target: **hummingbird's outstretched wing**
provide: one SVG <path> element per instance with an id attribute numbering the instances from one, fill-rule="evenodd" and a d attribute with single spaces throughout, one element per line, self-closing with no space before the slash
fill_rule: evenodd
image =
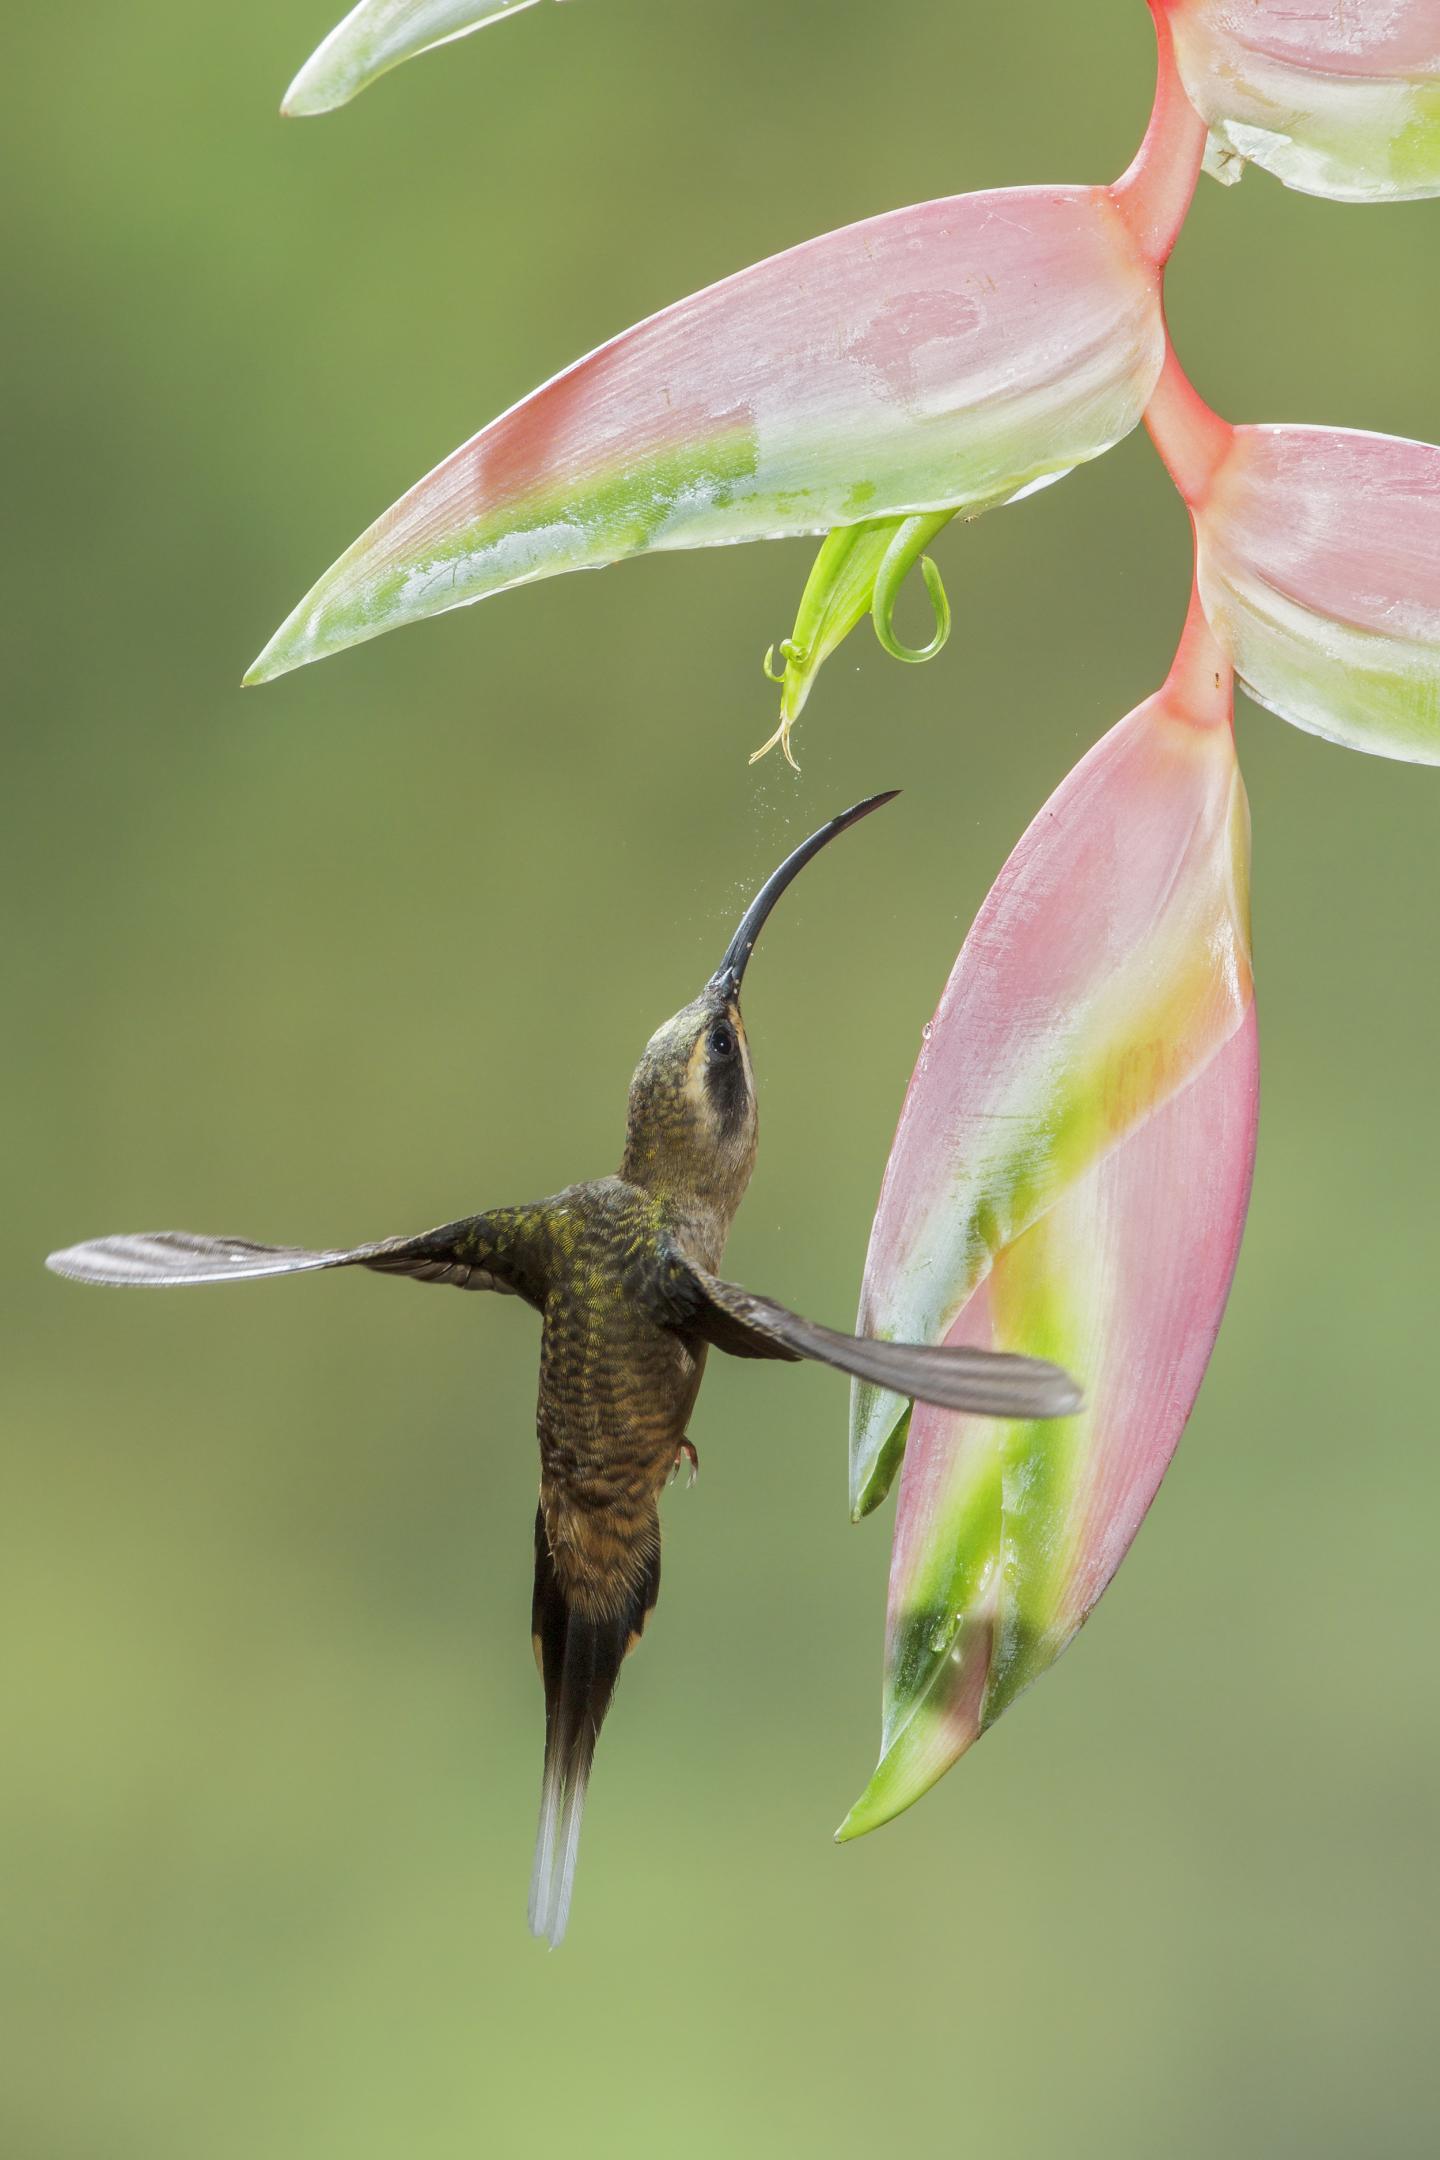
<path id="1" fill-rule="evenodd" d="M 526 1294 L 516 1263 L 518 1255 L 499 1218 L 482 1215 L 448 1224 L 411 1238 L 393 1238 L 348 1249 L 310 1250 L 174 1231 L 105 1236 L 49 1255 L 45 1264 L 56 1274 L 99 1285 L 164 1287 L 281 1276 L 353 1266 L 471 1289 Z"/>
<path id="2" fill-rule="evenodd" d="M 685 1325 L 721 1351 L 739 1357 L 819 1361 L 899 1394 L 946 1408 L 997 1417 L 1029 1420 L 1069 1416 L 1082 1408 L 1083 1398 L 1077 1383 L 1061 1367 L 1029 1357 L 963 1346 L 929 1346 L 858 1337 L 831 1329 L 691 1264 L 684 1264 L 694 1291 L 686 1302 Z"/>

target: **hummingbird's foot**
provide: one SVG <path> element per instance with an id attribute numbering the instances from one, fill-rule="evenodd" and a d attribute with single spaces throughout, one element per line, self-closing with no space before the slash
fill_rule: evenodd
<path id="1" fill-rule="evenodd" d="M 678 1475 L 682 1459 L 688 1459 L 690 1467 L 687 1479 L 687 1489 L 693 1486 L 698 1476 L 698 1453 L 693 1443 L 685 1438 L 678 1446 L 668 1481 L 673 1484 Z"/>

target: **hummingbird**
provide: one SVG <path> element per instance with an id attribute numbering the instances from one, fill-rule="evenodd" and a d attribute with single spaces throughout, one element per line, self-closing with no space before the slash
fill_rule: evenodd
<path id="1" fill-rule="evenodd" d="M 1060 1367 L 1019 1355 L 860 1338 L 822 1326 L 716 1272 L 757 1156 L 757 1094 L 739 996 L 748 961 L 773 906 L 800 871 L 838 835 L 895 797 L 893 791 L 868 798 L 828 821 L 796 848 L 760 887 L 705 986 L 649 1039 L 630 1084 L 625 1144 L 618 1174 L 571 1186 L 541 1201 L 471 1215 L 423 1232 L 343 1249 L 306 1249 L 174 1231 L 104 1236 L 52 1254 L 45 1264 L 59 1275 L 103 1285 L 164 1287 L 304 1274 L 351 1267 L 517 1297 L 542 1315 L 537 1417 L 541 1479 L 536 1517 L 532 1636 L 546 1704 L 542 1795 L 529 1905 L 531 1931 L 558 1946 L 569 1918 L 582 1814 L 597 1740 L 624 1660 L 640 1639 L 657 1599 L 660 1577 L 659 1495 L 682 1461 L 698 1462 L 688 1431 L 709 1348 L 747 1360 L 816 1361 L 912 1398 L 993 1418 L 1060 1418 L 1080 1408 L 1080 1390 Z"/>

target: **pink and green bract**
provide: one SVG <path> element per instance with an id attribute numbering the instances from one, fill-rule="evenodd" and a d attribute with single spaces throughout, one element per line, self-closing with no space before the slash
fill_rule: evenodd
<path id="1" fill-rule="evenodd" d="M 971 931 L 931 1024 L 905 1102 L 872 1233 L 860 1313 L 867 1333 L 1031 1351 L 1063 1361 L 1087 1390 L 1082 1414 L 1046 1427 L 940 1414 L 868 1388 L 857 1389 L 852 1424 L 852 1506 L 858 1515 L 879 1503 L 904 1452 L 889 1595 L 881 1760 L 839 1835 L 857 1837 L 911 1805 L 1066 1646 L 1112 1577 L 1157 1489 L 1198 1391 L 1222 1315 L 1243 1228 L 1255 1149 L 1258 1077 L 1248 906 L 1249 819 L 1232 740 L 1229 670 L 1196 605 L 1167 685 L 1112 730 L 1065 780 L 1012 853 Z"/>
<path id="2" fill-rule="evenodd" d="M 535 0 L 361 0 L 317 49 L 290 85 L 280 109 L 288 117 L 311 116 L 343 106 L 383 74 L 408 59 L 464 37 L 535 4 Z"/>
<path id="3" fill-rule="evenodd" d="M 1164 346 L 1158 279 L 1107 189 L 1046 187 L 961 197 L 887 214 L 797 247 L 670 308 L 601 348 L 505 414 L 421 481 L 338 560 L 275 635 L 248 678 L 263 681 L 385 631 L 561 571 L 598 567 L 640 552 L 807 534 L 930 510 L 988 507 L 1098 454 L 1136 426 L 1160 369 Z"/>
<path id="4" fill-rule="evenodd" d="M 1297 190 L 1342 201 L 1404 200 L 1440 194 L 1440 4 L 1433 0 L 1176 0 L 1160 0 L 1170 14 L 1184 88 L 1212 131 L 1221 177 L 1238 177 L 1243 161 L 1254 161 Z"/>
<path id="5" fill-rule="evenodd" d="M 1200 595 L 1210 622 L 1244 686 L 1258 702 L 1303 729 L 1348 747 L 1411 762 L 1440 764 L 1440 449 L 1428 443 L 1357 431 L 1299 425 L 1231 426 L 1208 409 L 1185 377 L 1172 350 L 1146 416 L 1147 426 L 1191 512 L 1195 529 Z"/>
<path id="6" fill-rule="evenodd" d="M 1198 1390 L 1219 1323 L 1242 1229 L 1255 1143 L 1256 1039 L 1248 939 L 1248 826 L 1231 725 L 1232 667 L 1256 699 L 1296 725 L 1347 746 L 1413 762 L 1440 763 L 1440 448 L 1396 438 L 1310 427 L 1233 427 L 1204 405 L 1169 348 L 1145 421 L 1193 517 L 1197 580 L 1186 634 L 1167 686 L 1105 737 L 1058 790 L 1011 857 L 965 945 L 927 1037 L 902 1115 L 872 1233 L 859 1323 L 866 1332 L 1032 1350 L 1066 1364 L 1087 1388 L 1086 1412 L 1059 1425 L 1008 1428 L 939 1414 L 869 1389 L 855 1392 L 850 1502 L 861 1515 L 881 1501 L 903 1456 L 889 1603 L 881 1763 L 840 1834 L 855 1837 L 911 1805 L 1065 1647 L 1110 1579 L 1154 1494 Z"/>
<path id="7" fill-rule="evenodd" d="M 1413 762 L 1440 763 L 1440 447 L 1344 430 L 1292 426 L 1236 428 L 1234 448 L 1198 516 L 1202 592 L 1208 614 L 1251 696 L 1298 726 L 1347 746 Z"/>
<path id="8" fill-rule="evenodd" d="M 1154 1494 L 1194 1401 L 1219 1324 L 1243 1225 L 1254 1153 L 1257 1052 L 1248 935 L 1248 818 L 1232 740 L 1232 668 L 1256 699 L 1297 726 L 1347 746 L 1413 762 L 1440 763 L 1440 448 L 1396 438 L 1311 427 L 1233 427 L 1204 405 L 1169 348 L 1145 421 L 1193 518 L 1197 579 L 1186 634 L 1167 686 L 1105 737 L 1056 792 L 1011 857 L 967 940 L 924 1044 L 897 1132 L 872 1233 L 859 1321 L 863 1332 L 1027 1350 L 1066 1364 L 1087 1388 L 1085 1413 L 1055 1426 L 1004 1427 L 915 1407 L 872 1388 L 855 1391 L 850 1503 L 858 1516 L 882 1500 L 903 1457 L 890 1590 L 881 1763 L 840 1834 L 856 1837 L 911 1805 L 1066 1646 L 1111 1578 Z"/>

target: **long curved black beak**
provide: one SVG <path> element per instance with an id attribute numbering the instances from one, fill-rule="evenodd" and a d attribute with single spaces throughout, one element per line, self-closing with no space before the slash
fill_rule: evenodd
<path id="1" fill-rule="evenodd" d="M 736 998 L 748 962 L 761 931 L 776 902 L 802 868 L 836 836 L 894 798 L 900 790 L 890 790 L 867 799 L 831 819 L 797 847 L 768 878 L 747 909 L 708 988 L 730 998 Z"/>

